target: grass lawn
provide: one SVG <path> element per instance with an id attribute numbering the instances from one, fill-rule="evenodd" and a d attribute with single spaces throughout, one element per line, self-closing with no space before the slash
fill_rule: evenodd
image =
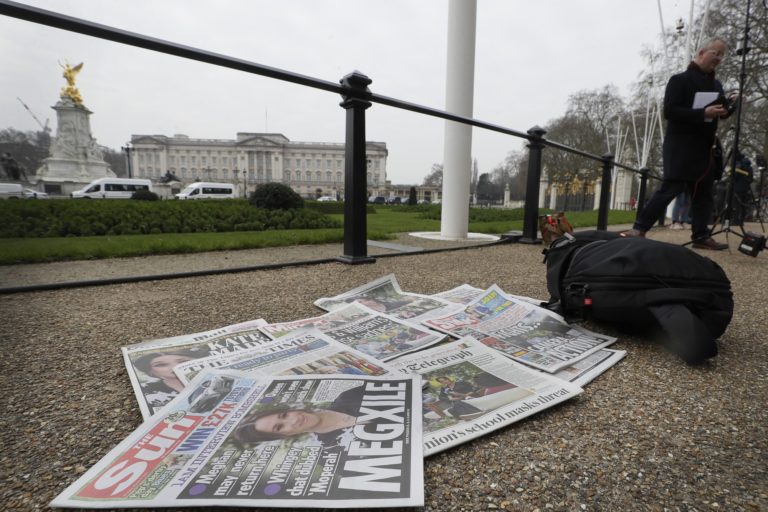
<path id="1" fill-rule="evenodd" d="M 0 243 L 0 264 L 26 263 L 141 256 L 155 254 L 173 254 L 223 250 L 231 250 L 311 244 L 341 243 L 343 239 L 343 229 L 293 230 L 217 233 L 194 233 L 48 238 L 5 238 Z M 417 211 L 408 211 L 402 207 L 376 207 L 376 213 L 367 215 L 368 238 L 378 240 L 394 239 L 398 233 L 420 231 L 440 231 L 440 221 L 422 218 Z M 469 222 L 469 232 L 496 234 L 522 229 L 522 220 L 495 220 L 484 222 Z M 576 227 L 595 226 L 597 221 L 597 211 L 567 213 L 568 220 Z M 636 212 L 627 211 L 610 211 L 609 224 L 632 223 Z M 343 222 L 343 214 L 331 214 L 336 218 Z"/>

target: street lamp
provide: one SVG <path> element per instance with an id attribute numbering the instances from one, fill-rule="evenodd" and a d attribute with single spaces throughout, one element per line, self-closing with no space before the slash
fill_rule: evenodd
<path id="1" fill-rule="evenodd" d="M 247 170 L 245 169 L 242 170 L 243 176 L 243 188 L 244 198 L 247 198 Z"/>
<path id="2" fill-rule="evenodd" d="M 127 165 L 128 178 L 132 178 L 132 165 L 131 156 L 132 146 L 130 142 L 127 142 L 126 145 L 120 148 L 126 153 Z"/>

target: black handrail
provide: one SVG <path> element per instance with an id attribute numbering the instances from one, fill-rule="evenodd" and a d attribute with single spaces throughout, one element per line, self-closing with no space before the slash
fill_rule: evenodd
<path id="1" fill-rule="evenodd" d="M 539 178 L 541 174 L 541 151 L 545 146 L 579 155 L 603 163 L 602 188 L 597 229 L 606 229 L 611 168 L 617 167 L 629 170 L 641 176 L 641 181 L 649 179 L 649 172 L 613 161 L 614 155 L 596 155 L 544 138 L 545 131 L 537 126 L 523 132 L 475 119 L 373 93 L 366 86 L 360 87 L 353 85 L 362 82 L 369 85 L 372 81 L 357 70 L 343 78 L 339 84 L 167 41 L 7 0 L 0 0 L 0 14 L 48 26 L 179 57 L 259 75 L 339 94 L 343 97 L 342 106 L 347 109 L 347 128 L 364 132 L 364 111 L 372 102 L 460 123 L 528 140 L 530 150 L 536 154 L 529 166 L 523 236 L 522 241 L 537 243 Z M 352 203 L 348 213 L 358 215 L 360 208 L 357 203 L 365 199 L 365 154 L 353 146 L 360 144 L 365 145 L 365 138 L 348 133 L 346 151 L 345 194 Z M 371 261 L 366 252 L 364 215 L 362 220 L 353 222 L 345 217 L 345 252 L 343 260 L 351 262 Z M 646 189 L 643 182 L 638 200 L 638 211 L 644 202 L 642 191 Z"/>

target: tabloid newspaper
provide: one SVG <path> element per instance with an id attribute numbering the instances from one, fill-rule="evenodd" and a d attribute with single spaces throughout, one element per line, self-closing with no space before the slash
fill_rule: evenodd
<path id="1" fill-rule="evenodd" d="M 52 507 L 97 508 L 220 506 L 329 508 L 423 506 L 423 462 L 421 413 L 421 381 L 419 375 L 376 377 L 330 376 L 302 376 L 278 378 L 248 376 L 241 373 L 212 370 L 200 374 L 187 388 L 51 502 Z"/>
<path id="2" fill-rule="evenodd" d="M 323 315 L 287 322 L 266 324 L 259 328 L 262 332 L 272 339 L 278 339 L 297 330 L 309 328 L 316 328 L 321 331 L 325 331 L 351 323 L 357 320 L 365 318 L 371 315 L 373 311 L 357 303 L 352 303 L 348 305 L 343 305 L 337 309 Z"/>
<path id="3" fill-rule="evenodd" d="M 332 311 L 346 304 L 357 301 L 376 311 L 388 314 L 397 318 L 417 322 L 435 316 L 441 316 L 459 309 L 455 303 L 430 296 L 403 292 L 393 273 L 334 297 L 317 299 L 313 304 L 327 311 Z"/>
<path id="4" fill-rule="evenodd" d="M 359 304 L 352 304 L 348 307 L 367 310 L 369 314 L 352 322 L 323 330 L 324 334 L 329 337 L 381 361 L 388 361 L 408 353 L 416 351 L 436 344 L 446 338 L 444 333 L 434 331 L 424 326 L 371 310 Z"/>
<path id="5" fill-rule="evenodd" d="M 489 287 L 480 297 L 465 306 L 461 311 L 441 317 L 424 320 L 425 325 L 457 337 L 470 336 L 518 361 L 548 372 L 555 372 L 590 354 L 615 342 L 616 338 L 592 332 L 582 328 L 574 328 L 566 323 L 560 316 L 548 310 L 506 295 L 497 285 Z"/>
<path id="6" fill-rule="evenodd" d="M 554 376 L 571 382 L 577 385 L 584 387 L 619 361 L 625 357 L 627 351 L 608 349 L 601 349 L 573 363 L 569 366 L 560 370 L 554 374 Z"/>
<path id="7" fill-rule="evenodd" d="M 483 345 L 471 337 L 466 337 L 459 340 L 416 353 L 407 355 L 391 363 L 402 372 L 418 372 L 425 381 L 422 398 L 425 457 L 478 437 L 515 422 L 577 395 L 583 391 L 579 386 L 546 373 L 526 367 Z"/>
<path id="8" fill-rule="evenodd" d="M 451 302 L 463 304 L 468 304 L 476 299 L 483 294 L 485 290 L 474 287 L 468 284 L 464 284 L 446 291 L 431 295 L 431 297 L 439 298 Z M 510 297 L 537 305 L 541 304 L 543 301 L 532 298 L 506 293 L 507 296 Z"/>
<path id="9" fill-rule="evenodd" d="M 121 348 L 127 371 L 143 417 L 145 420 L 174 398 L 183 387 L 173 372 L 173 367 L 179 363 L 214 355 L 228 353 L 259 346 L 273 341 L 260 331 L 259 327 L 268 324 L 263 318 L 251 321 L 232 325 L 213 330 L 169 338 L 153 340 Z"/>
<path id="10" fill-rule="evenodd" d="M 186 385 L 202 370 L 206 368 L 230 369 L 250 373 L 273 375 L 335 374 L 370 376 L 393 374 L 394 370 L 386 364 L 326 336 L 316 329 L 305 329 L 283 337 L 276 341 L 263 346 L 233 353 L 214 356 L 179 364 L 173 369 L 180 381 Z"/>

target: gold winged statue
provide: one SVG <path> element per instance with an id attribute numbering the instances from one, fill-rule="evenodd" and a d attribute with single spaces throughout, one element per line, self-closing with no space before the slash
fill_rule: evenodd
<path id="1" fill-rule="evenodd" d="M 68 63 L 60 66 L 64 69 L 63 76 L 67 82 L 67 86 L 62 89 L 60 95 L 61 99 L 70 98 L 77 106 L 84 107 L 83 102 L 79 91 L 75 86 L 75 78 L 81 70 L 83 66 L 83 62 L 73 67 Z"/>

